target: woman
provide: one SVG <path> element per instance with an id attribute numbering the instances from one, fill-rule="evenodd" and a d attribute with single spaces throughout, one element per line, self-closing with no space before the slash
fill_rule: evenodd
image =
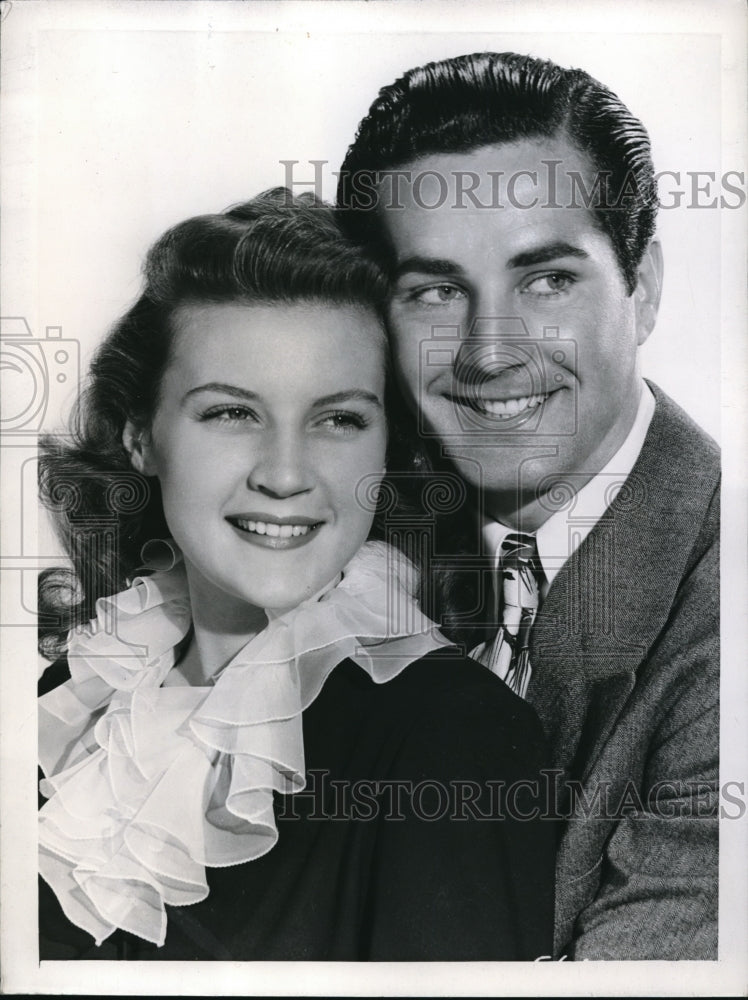
<path id="1" fill-rule="evenodd" d="M 532 959 L 551 952 L 553 827 L 532 816 L 532 788 L 542 759 L 539 726 L 533 712 L 489 672 L 459 655 L 417 609 L 414 567 L 383 541 L 369 541 L 388 445 L 381 273 L 343 241 L 330 210 L 279 189 L 221 215 L 193 218 L 164 234 L 147 256 L 145 292 L 109 335 L 94 359 L 72 446 L 47 442 L 42 482 L 76 569 L 76 592 L 66 600 L 59 572 L 42 579 L 43 649 L 67 653 L 49 672 L 40 706 L 41 791 L 42 958 L 231 959 Z"/>

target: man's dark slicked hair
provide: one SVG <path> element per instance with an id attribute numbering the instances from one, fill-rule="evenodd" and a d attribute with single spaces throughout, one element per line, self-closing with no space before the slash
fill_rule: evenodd
<path id="1" fill-rule="evenodd" d="M 372 189 L 378 174 L 400 168 L 428 155 L 470 151 L 490 145 L 544 137 L 565 137 L 587 157 L 600 183 L 600 192 L 589 206 L 602 230 L 610 239 L 630 294 L 636 285 L 638 267 L 655 230 L 657 195 L 649 137 L 644 127 L 614 93 L 580 69 L 564 69 L 554 63 L 519 54 L 486 52 L 456 57 L 414 68 L 382 90 L 361 123 L 342 165 L 338 188 L 338 204 L 343 210 L 346 229 L 353 238 L 381 252 L 380 211 L 373 210 Z"/>

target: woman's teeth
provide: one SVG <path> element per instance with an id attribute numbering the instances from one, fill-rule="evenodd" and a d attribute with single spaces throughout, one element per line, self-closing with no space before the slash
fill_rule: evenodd
<path id="1" fill-rule="evenodd" d="M 514 417 L 526 410 L 532 409 L 543 403 L 548 397 L 548 393 L 514 398 L 503 401 L 477 400 L 473 404 L 476 409 L 486 415 L 495 416 L 506 419 Z"/>
<path id="2" fill-rule="evenodd" d="M 287 538 L 304 535 L 310 532 L 316 525 L 279 524 L 271 522 L 266 522 L 255 520 L 237 519 L 236 524 L 243 530 L 272 537 Z"/>

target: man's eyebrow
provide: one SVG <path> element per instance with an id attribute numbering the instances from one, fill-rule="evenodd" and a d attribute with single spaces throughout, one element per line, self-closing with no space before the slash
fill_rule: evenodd
<path id="1" fill-rule="evenodd" d="M 463 274 L 462 268 L 456 262 L 446 259 L 425 257 L 416 255 L 404 259 L 395 266 L 392 273 L 392 279 L 396 281 L 399 278 L 408 273 L 416 273 L 442 277 Z"/>
<path id="2" fill-rule="evenodd" d="M 546 263 L 564 257 L 573 257 L 581 259 L 589 259 L 589 254 L 580 247 L 561 241 L 556 241 L 514 255 L 508 260 L 506 265 L 507 269 L 519 268 Z"/>
<path id="3" fill-rule="evenodd" d="M 314 407 L 332 405 L 353 401 L 364 401 L 383 409 L 383 402 L 376 394 L 362 388 L 351 388 L 321 397 L 313 402 Z M 248 401 L 258 401 L 262 398 L 258 393 L 244 388 L 221 382 L 211 382 L 200 385 L 189 390 L 183 397 L 185 401 L 192 396 L 206 392 L 213 392 Z"/>
<path id="4" fill-rule="evenodd" d="M 545 263 L 563 257 L 572 257 L 580 259 L 589 259 L 589 254 L 579 246 L 562 241 L 555 241 L 516 254 L 509 259 L 506 264 L 507 269 L 519 268 Z M 459 264 L 449 259 L 428 257 L 416 255 L 405 258 L 396 264 L 392 273 L 392 280 L 396 281 L 405 274 L 415 273 L 438 277 L 462 276 L 464 272 Z"/>

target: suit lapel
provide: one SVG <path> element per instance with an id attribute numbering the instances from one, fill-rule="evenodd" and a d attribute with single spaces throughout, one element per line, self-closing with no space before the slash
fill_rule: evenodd
<path id="1" fill-rule="evenodd" d="M 532 675 L 527 697 L 539 713 L 550 743 L 554 765 L 571 777 L 582 780 L 590 773 L 636 681 L 637 670 L 667 618 L 686 565 L 705 506 L 714 485 L 714 470 L 693 470 L 684 441 L 687 419 L 654 385 L 656 408 L 641 454 L 625 484 L 598 523 L 556 577 L 534 623 L 531 645 Z M 704 488 L 699 488 L 698 475 L 704 474 Z"/>
<path id="2" fill-rule="evenodd" d="M 528 696 L 543 721 L 553 754 L 553 766 L 562 768 L 567 777 L 583 778 L 597 755 L 594 747 L 604 742 L 634 684 L 636 666 L 643 656 L 642 641 L 622 631 L 611 596 L 611 583 L 619 584 L 625 567 L 619 563 L 615 581 L 610 579 L 609 567 L 616 556 L 615 521 L 609 518 L 603 533 L 599 524 L 557 576 L 535 623 L 531 647 L 532 674 Z"/>

